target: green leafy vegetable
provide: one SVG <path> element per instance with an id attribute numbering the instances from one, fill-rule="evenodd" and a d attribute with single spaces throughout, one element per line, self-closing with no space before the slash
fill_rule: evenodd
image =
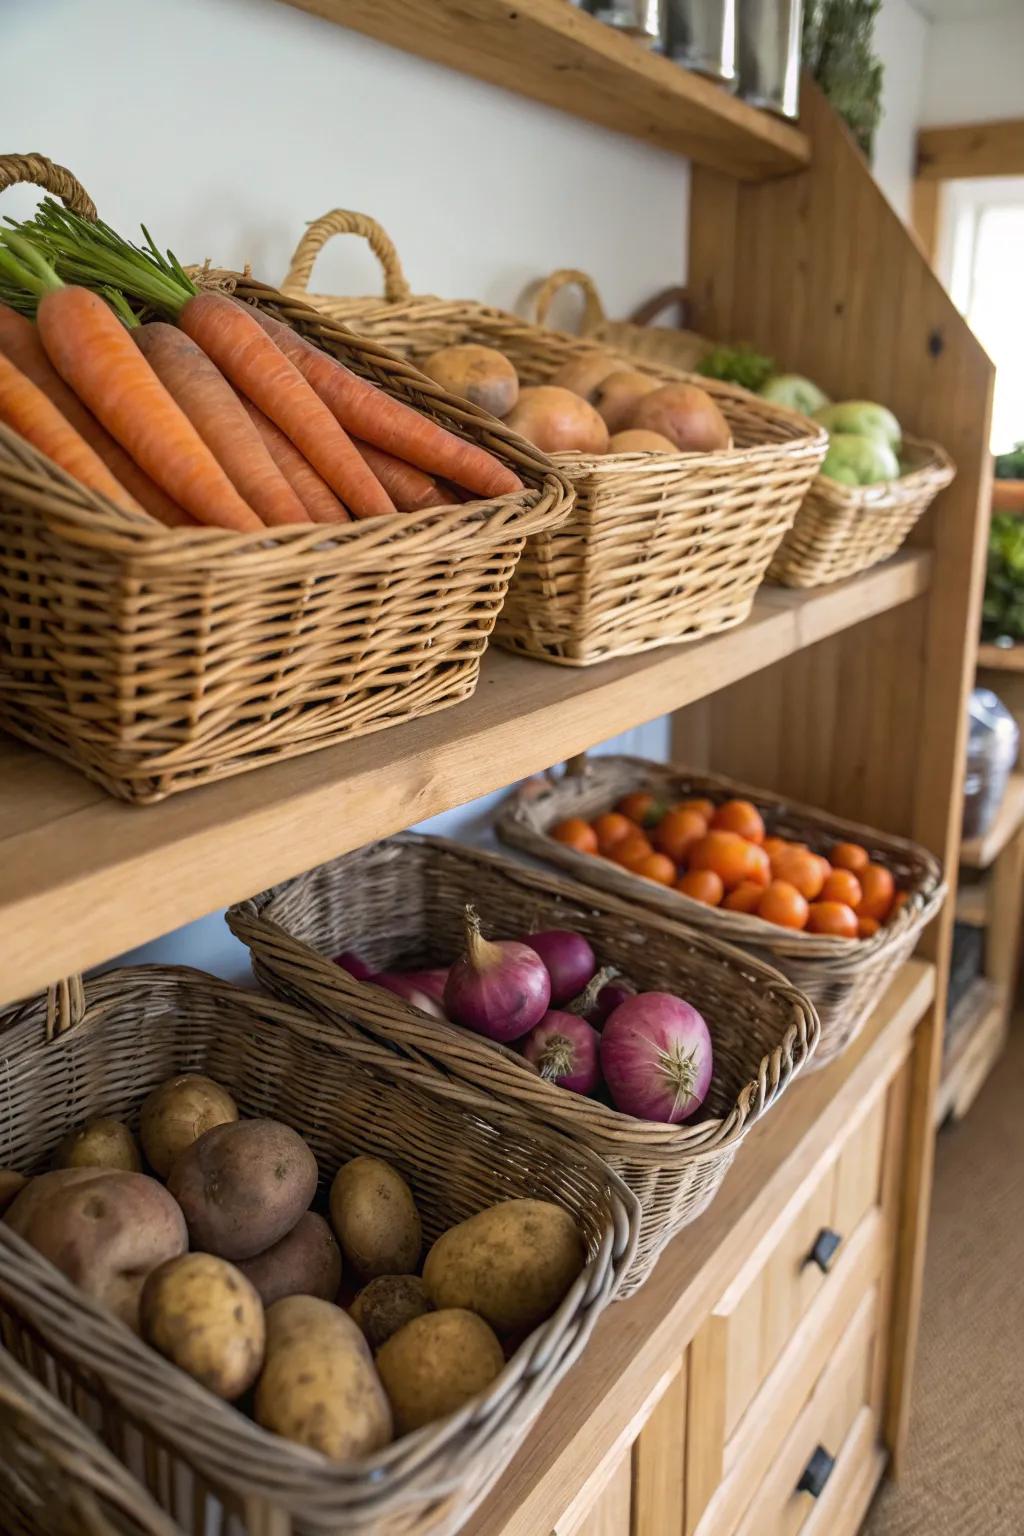
<path id="1" fill-rule="evenodd" d="M 1024 440 L 1017 443 L 1012 451 L 997 456 L 995 460 L 995 475 L 997 479 L 1018 480 L 1024 479 Z"/>
<path id="2" fill-rule="evenodd" d="M 754 392 L 758 392 L 775 371 L 774 359 L 762 355 L 748 345 L 742 344 L 735 346 L 717 345 L 698 364 L 698 372 L 703 376 L 737 384 Z"/>
<path id="3" fill-rule="evenodd" d="M 1016 641 L 1024 640 L 1024 518 L 1009 514 L 993 515 L 990 527 L 982 621 L 983 638 L 990 641 L 1006 635 Z"/>

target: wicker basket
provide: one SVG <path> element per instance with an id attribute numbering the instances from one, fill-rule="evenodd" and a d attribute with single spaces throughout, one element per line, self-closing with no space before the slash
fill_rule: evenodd
<path id="1" fill-rule="evenodd" d="M 625 756 L 587 756 L 580 771 L 554 781 L 531 780 L 507 801 L 498 816 L 496 830 L 503 841 L 564 870 L 582 882 L 739 947 L 783 973 L 812 1002 L 820 1018 L 821 1039 L 809 1070 L 818 1070 L 841 1053 L 858 1032 L 897 968 L 909 957 L 924 926 L 935 916 L 946 893 L 940 866 L 929 852 L 908 842 L 723 778 Z M 570 815 L 590 819 L 635 789 L 652 791 L 662 800 L 707 797 L 717 801 L 738 796 L 754 800 L 763 814 L 769 834 L 803 842 L 824 854 L 836 840 L 855 840 L 892 871 L 898 886 L 910 894 L 895 919 L 863 942 L 786 930 L 749 915 L 713 908 L 635 875 L 608 860 L 581 854 L 547 835 L 547 828 Z"/>
<path id="2" fill-rule="evenodd" d="M 733 450 L 710 454 L 556 455 L 576 491 L 575 511 L 559 530 L 530 539 L 495 630 L 495 641 L 507 649 L 574 667 L 714 633 L 741 622 L 748 615 L 755 592 L 823 457 L 827 438 L 814 423 L 727 385 L 701 379 L 729 420 L 735 443 Z M 364 216 L 339 210 L 317 221 L 299 243 L 283 291 L 305 299 L 313 259 L 331 234 L 356 233 L 368 239 L 384 270 L 385 299 L 312 297 L 320 311 L 414 360 L 451 343 L 474 342 L 496 347 L 510 357 L 525 385 L 547 382 L 568 359 L 603 350 L 596 343 L 545 329 L 479 303 L 412 295 L 391 242 L 380 227 Z M 623 353 L 622 364 L 665 379 L 684 377 Z"/>
<path id="3" fill-rule="evenodd" d="M 809 1003 L 771 969 L 699 935 L 681 933 L 670 924 L 563 880 L 443 839 L 405 833 L 323 866 L 228 912 L 231 930 L 251 948 L 255 972 L 263 983 L 336 1023 L 350 1023 L 417 1059 L 432 1060 L 452 1078 L 470 1082 L 541 1119 L 599 1154 L 639 1197 L 643 1211 L 637 1255 L 621 1291 L 627 1295 L 643 1283 L 667 1242 L 711 1203 L 746 1132 L 774 1103 L 814 1050 L 819 1026 Z M 487 933 L 509 935 L 566 926 L 587 935 L 603 962 L 616 966 L 642 987 L 680 992 L 704 1013 L 711 1030 L 717 1065 L 701 1122 L 676 1127 L 639 1120 L 547 1082 L 519 1054 L 421 1012 L 382 988 L 355 981 L 330 958 L 353 949 L 377 968 L 410 968 L 450 961 L 462 949 L 464 908 L 469 901 L 479 910 Z"/>
<path id="4" fill-rule="evenodd" d="M 413 1187 L 428 1243 L 449 1226 L 493 1202 L 527 1194 L 556 1201 L 572 1212 L 586 1238 L 589 1262 L 554 1315 L 519 1347 L 493 1385 L 454 1415 L 344 1466 L 264 1431 L 158 1356 L 5 1227 L 0 1224 L 0 1316 L 7 1342 L 37 1376 L 55 1368 L 80 1416 L 95 1415 L 105 1438 L 190 1536 L 216 1529 L 224 1536 L 414 1536 L 455 1532 L 499 1475 L 557 1383 L 580 1352 L 633 1256 L 638 1212 L 632 1196 L 592 1153 L 538 1127 L 526 1116 L 365 1040 L 348 1038 L 274 999 L 263 998 L 185 968 L 142 967 L 108 973 L 84 985 L 82 1014 L 60 1038 L 46 1042 L 46 1002 L 24 1009 L 3 1039 L 5 1111 L 0 1139 L 0 1165 L 40 1169 L 67 1126 L 99 1113 L 133 1118 L 148 1089 L 180 1069 L 201 1070 L 228 1084 L 243 1113 L 281 1118 L 305 1135 L 319 1160 L 323 1193 L 338 1164 L 357 1153 L 377 1153 L 399 1168 Z M 217 1502 L 228 1512 L 218 1526 Z"/>
<path id="5" fill-rule="evenodd" d="M 874 565 L 894 554 L 937 494 L 952 482 L 956 469 L 945 451 L 935 444 L 904 436 L 901 454 L 905 472 L 894 482 L 851 488 L 819 473 L 771 563 L 768 577 L 788 586 L 807 588 L 833 583 Z"/>
<path id="6" fill-rule="evenodd" d="M 551 305 L 557 294 L 567 288 L 578 288 L 584 301 L 579 333 L 592 340 L 657 365 L 691 373 L 715 343 L 687 329 L 652 325 L 657 316 L 673 305 L 677 305 L 684 322 L 688 314 L 689 304 L 686 289 L 676 286 L 664 290 L 642 305 L 626 321 L 613 321 L 608 318 L 594 280 L 586 272 L 576 269 L 559 269 L 540 284 L 532 298 L 537 325 L 546 325 Z"/>
<path id="7" fill-rule="evenodd" d="M 550 462 L 488 415 L 452 398 L 375 343 L 360 341 L 324 317 L 292 300 L 283 319 L 352 368 L 452 430 L 480 442 L 516 468 L 528 487 L 522 493 L 430 511 L 323 528 L 298 526 L 245 535 L 202 529 L 167 529 L 87 491 L 15 435 L 0 426 L 0 726 L 77 766 L 115 795 L 139 802 L 409 720 L 457 703 L 474 692 L 481 658 L 525 539 L 563 519 L 572 492 Z M 81 213 L 94 211 L 67 174 L 43 160 L 0 158 L 0 186 L 30 180 L 62 195 Z M 234 291 L 265 310 L 281 315 L 279 293 L 241 277 Z"/>

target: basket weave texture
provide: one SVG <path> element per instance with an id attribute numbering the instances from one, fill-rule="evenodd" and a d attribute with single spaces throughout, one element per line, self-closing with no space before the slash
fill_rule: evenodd
<path id="1" fill-rule="evenodd" d="M 775 1102 L 814 1050 L 819 1026 L 812 1007 L 780 975 L 738 952 L 572 883 L 443 839 L 406 833 L 330 863 L 229 911 L 231 930 L 250 947 L 258 979 L 281 995 L 298 1000 L 325 1019 L 367 1032 L 415 1060 L 431 1060 L 451 1081 L 467 1081 L 597 1152 L 638 1196 L 643 1209 L 639 1245 L 621 1294 L 641 1286 L 666 1243 L 712 1201 L 746 1132 Z M 545 1081 L 518 1053 L 421 1012 L 385 989 L 355 981 L 330 958 L 352 949 L 378 969 L 409 969 L 451 962 L 463 949 L 463 917 L 467 902 L 477 908 L 488 936 L 509 937 L 556 927 L 586 934 L 602 963 L 615 966 L 644 990 L 669 990 L 693 1002 L 709 1023 L 716 1058 L 712 1088 L 700 1123 L 675 1126 L 640 1120 Z"/>
<path id="2" fill-rule="evenodd" d="M 923 928 L 936 914 L 946 893 L 941 868 L 931 853 L 911 843 L 716 775 L 690 773 L 686 769 L 625 756 L 588 756 L 581 771 L 552 782 L 531 781 L 508 800 L 497 816 L 496 831 L 503 841 L 565 871 L 576 880 L 673 919 L 680 936 L 693 928 L 738 947 L 780 971 L 811 1001 L 820 1019 L 821 1038 L 809 1070 L 818 1070 L 841 1053 L 859 1031 L 896 970 L 909 957 Z M 754 801 L 764 817 L 768 834 L 806 843 L 816 852 L 827 854 L 834 841 L 857 841 L 892 872 L 898 888 L 911 893 L 896 918 L 869 940 L 855 941 L 783 929 L 753 916 L 711 907 L 636 875 L 605 859 L 582 854 L 547 835 L 549 827 L 572 815 L 589 820 L 632 790 L 650 791 L 663 801 L 706 797 L 718 802 L 738 796 Z"/>
<path id="3" fill-rule="evenodd" d="M 901 455 L 906 470 L 897 480 L 873 486 L 848 487 L 824 475 L 818 475 L 769 566 L 769 578 L 791 587 L 816 587 L 842 580 L 887 559 L 897 551 L 934 498 L 955 478 L 955 468 L 949 456 L 936 444 L 904 436 Z"/>
<path id="4" fill-rule="evenodd" d="M 365 1039 L 348 1038 L 286 1005 L 182 968 L 142 967 L 108 973 L 84 985 L 81 1017 L 56 1039 L 48 1040 L 46 1000 L 22 1009 L 3 1037 L 5 1114 L 0 1132 L 0 1163 L 27 1171 L 43 1168 L 65 1129 L 89 1117 L 110 1113 L 135 1124 L 140 1101 L 153 1086 L 179 1070 L 202 1071 L 229 1086 L 243 1115 L 280 1118 L 302 1133 L 318 1157 L 322 1197 L 340 1163 L 363 1152 L 385 1157 L 410 1181 L 423 1221 L 425 1241 L 491 1203 L 526 1195 L 555 1201 L 570 1211 L 585 1237 L 589 1261 L 554 1315 L 518 1348 L 492 1386 L 455 1414 L 354 1463 L 338 1464 L 262 1430 L 165 1361 L 5 1227 L 0 1224 L 0 1315 L 7 1343 L 36 1375 L 54 1361 L 63 1382 L 73 1384 L 75 1411 L 98 1413 L 105 1438 L 190 1536 L 217 1529 L 227 1536 L 336 1536 L 339 1531 L 377 1536 L 447 1536 L 460 1526 L 500 1473 L 557 1383 L 581 1351 L 631 1259 L 636 1234 L 637 1202 L 597 1157 L 491 1101 Z M 215 1524 L 218 1500 L 229 1514 L 223 1527 Z"/>
<path id="5" fill-rule="evenodd" d="M 714 343 L 699 334 L 682 328 L 654 325 L 649 323 L 673 304 L 677 305 L 685 319 L 689 306 L 686 291 L 680 287 L 667 289 L 644 304 L 627 320 L 613 320 L 608 317 L 594 279 L 587 273 L 578 269 L 558 269 L 541 283 L 533 296 L 533 311 L 538 325 L 546 325 L 551 306 L 556 296 L 565 289 L 578 289 L 584 300 L 579 333 L 589 339 L 659 366 L 692 373 Z"/>
<path id="6" fill-rule="evenodd" d="M 717 632 L 742 621 L 749 612 L 755 592 L 823 457 L 827 443 L 823 431 L 807 419 L 716 381 L 697 379 L 719 404 L 732 429 L 734 448 L 710 454 L 554 455 L 576 491 L 575 508 L 566 522 L 529 540 L 495 630 L 495 642 L 508 649 L 561 664 L 579 666 Z M 524 386 L 546 383 L 568 360 L 607 350 L 593 342 L 541 327 L 477 302 L 412 295 L 391 241 L 378 224 L 364 216 L 337 209 L 312 225 L 298 246 L 282 290 L 305 299 L 315 256 L 332 234 L 355 233 L 368 239 L 384 270 L 384 299 L 310 296 L 320 311 L 416 361 L 445 346 L 472 342 L 498 348 L 514 363 Z M 681 381 L 685 375 L 622 353 L 622 368 L 639 369 L 665 381 Z"/>
<path id="7" fill-rule="evenodd" d="M 168 529 L 86 490 L 15 434 L 0 426 L 0 726 L 80 768 L 112 793 L 138 803 L 431 713 L 472 695 L 484 650 L 525 540 L 564 518 L 572 495 L 566 481 L 547 459 L 485 413 L 447 394 L 373 341 L 360 341 L 328 318 L 248 278 L 219 274 L 216 281 L 289 324 L 361 375 L 449 429 L 488 448 L 521 475 L 524 492 L 420 513 L 370 519 L 331 528 L 296 526 L 243 535 L 211 529 Z M 92 204 L 68 190 L 67 174 L 37 158 L 0 157 L 0 189 L 18 180 L 34 180 L 89 212 Z"/>

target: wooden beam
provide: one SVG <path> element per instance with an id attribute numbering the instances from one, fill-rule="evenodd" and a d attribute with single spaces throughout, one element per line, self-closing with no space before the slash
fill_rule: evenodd
<path id="1" fill-rule="evenodd" d="M 919 177 L 913 182 L 911 202 L 911 227 L 930 266 L 935 268 L 937 259 L 943 212 L 943 199 L 944 182 Z"/>
<path id="2" fill-rule="evenodd" d="M 917 178 L 934 181 L 997 176 L 1024 176 L 1024 117 L 986 122 L 921 129 L 917 138 Z"/>

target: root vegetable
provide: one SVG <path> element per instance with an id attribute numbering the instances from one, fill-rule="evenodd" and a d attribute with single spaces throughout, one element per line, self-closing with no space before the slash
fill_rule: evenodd
<path id="1" fill-rule="evenodd" d="M 192 1245 L 232 1261 L 256 1257 L 290 1232 L 310 1205 L 317 1186 L 317 1164 L 311 1149 L 289 1125 L 267 1119 L 251 1119 L 215 1126 L 190 1145 L 174 1162 L 167 1184 L 185 1214 Z"/>
<path id="2" fill-rule="evenodd" d="M 141 1170 L 141 1159 L 134 1138 L 126 1125 L 113 1117 L 102 1117 L 90 1121 L 68 1133 L 58 1146 L 54 1159 L 54 1168 L 113 1168 L 136 1172 Z"/>
<path id="3" fill-rule="evenodd" d="M 649 1120 L 680 1124 L 698 1110 L 709 1089 L 712 1072 L 712 1044 L 705 1021 L 693 1006 L 667 993 L 642 993 L 620 1004 L 606 1022 L 601 1037 L 600 1058 L 604 1076 L 616 1107 L 626 1114 Z"/>
<path id="4" fill-rule="evenodd" d="M 176 1076 L 158 1085 L 143 1102 L 140 1115 L 140 1137 L 145 1157 L 155 1173 L 164 1179 L 168 1176 L 177 1157 L 201 1135 L 214 1126 L 238 1120 L 238 1110 L 230 1093 L 204 1075 L 187 1073 Z"/>
<path id="5" fill-rule="evenodd" d="M 320 1215 L 308 1210 L 299 1219 L 294 1227 L 274 1245 L 252 1258 L 238 1261 L 237 1267 L 255 1288 L 265 1306 L 292 1294 L 306 1294 L 333 1301 L 337 1296 L 342 1274 L 342 1260 L 339 1246 L 329 1225 Z"/>
<path id="6" fill-rule="evenodd" d="M 588 985 L 595 973 L 597 964 L 593 949 L 582 935 L 566 930 L 549 930 L 526 935 L 522 942 L 539 954 L 550 976 L 550 1002 L 555 1008 L 573 999 Z"/>
<path id="7" fill-rule="evenodd" d="M 679 451 L 708 452 L 725 450 L 732 447 L 732 434 L 726 418 L 709 394 L 697 386 L 685 384 L 671 384 L 660 387 L 638 399 L 623 426 L 628 428 L 652 431 L 670 439 Z"/>
<path id="8" fill-rule="evenodd" d="M 140 1313 L 143 1336 L 154 1348 L 220 1398 L 233 1402 L 252 1386 L 263 1364 L 265 1338 L 264 1308 L 256 1289 L 235 1266 L 207 1253 L 188 1253 L 162 1264 L 149 1274 L 142 1291 Z"/>
<path id="9" fill-rule="evenodd" d="M 384 1275 L 371 1280 L 357 1295 L 350 1309 L 350 1314 L 359 1326 L 374 1353 L 396 1332 L 417 1317 L 429 1311 L 431 1305 L 422 1279 L 415 1275 Z"/>
<path id="10" fill-rule="evenodd" d="M 590 1095 L 600 1083 L 599 1047 L 600 1035 L 585 1019 L 567 1012 L 549 1011 L 527 1036 L 522 1047 L 524 1056 L 535 1065 L 545 1079 L 572 1092 Z"/>
<path id="11" fill-rule="evenodd" d="M 641 429 L 632 428 L 616 432 L 609 440 L 608 453 L 631 453 L 640 452 L 666 454 L 674 454 L 679 451 L 672 441 L 660 433 Z"/>
<path id="12" fill-rule="evenodd" d="M 397 1432 L 402 1436 L 453 1413 L 490 1385 L 503 1370 L 505 1362 L 500 1342 L 486 1322 L 466 1309 L 448 1309 L 424 1314 L 406 1324 L 383 1345 L 376 1358 L 377 1368 L 390 1402 Z"/>
<path id="13" fill-rule="evenodd" d="M 633 411 L 641 399 L 659 387 L 657 379 L 634 370 L 623 369 L 610 374 L 603 379 L 594 394 L 593 404 L 606 423 L 610 434 L 614 434 L 626 429 Z"/>
<path id="14" fill-rule="evenodd" d="M 346 1261 L 363 1281 L 379 1276 L 413 1273 L 418 1266 L 422 1243 L 421 1223 L 411 1190 L 398 1171 L 382 1159 L 360 1156 L 343 1165 L 335 1176 L 330 1192 L 330 1216 Z"/>
<path id="15" fill-rule="evenodd" d="M 449 393 L 469 401 L 499 418 L 504 418 L 515 405 L 519 395 L 519 380 L 515 367 L 504 354 L 493 348 L 477 344 L 463 344 L 446 347 L 434 352 L 419 364 L 422 371 Z"/>
<path id="16" fill-rule="evenodd" d="M 491 1039 L 506 1042 L 520 1038 L 539 1022 L 548 1008 L 551 992 L 549 973 L 539 954 L 526 944 L 513 941 L 488 941 L 483 938 L 479 919 L 472 907 L 467 906 L 465 914 L 466 954 L 451 967 L 445 989 L 445 1011 L 450 1019 Z"/>
<path id="17" fill-rule="evenodd" d="M 521 391 L 518 403 L 506 417 L 506 424 L 542 451 L 550 453 L 573 452 L 598 455 L 606 451 L 609 439 L 608 429 L 598 412 L 585 400 L 568 390 L 552 386 L 534 386 Z"/>

